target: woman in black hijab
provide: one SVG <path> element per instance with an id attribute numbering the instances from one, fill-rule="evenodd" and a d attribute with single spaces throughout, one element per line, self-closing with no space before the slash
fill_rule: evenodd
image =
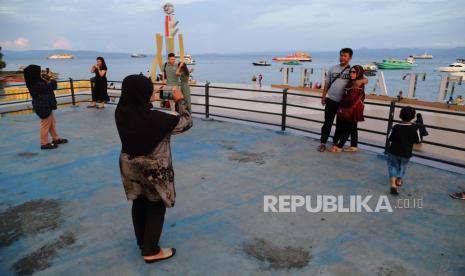
<path id="1" fill-rule="evenodd" d="M 43 79 L 42 76 L 41 67 L 37 65 L 28 65 L 23 72 L 26 85 L 32 98 L 32 103 L 35 113 L 40 117 L 41 121 L 40 137 L 41 149 L 54 149 L 58 147 L 58 144 L 63 144 L 69 141 L 66 139 L 60 138 L 56 130 L 56 123 L 53 111 L 57 109 L 57 104 L 54 91 L 57 87 L 57 82 L 54 80 L 51 72 L 48 73 L 47 80 Z M 48 134 L 51 134 L 53 140 L 52 144 L 48 142 Z"/>
<path id="2" fill-rule="evenodd" d="M 139 75 L 130 75 L 123 80 L 121 97 L 115 112 L 115 121 L 122 144 L 122 149 L 119 160 L 121 176 L 127 199 L 132 201 L 132 217 L 137 243 L 146 262 L 151 263 L 171 258 L 177 251 L 173 248 L 160 248 L 158 245 L 163 226 L 166 209 L 174 206 L 176 196 L 170 144 L 171 135 L 181 133 L 192 127 L 192 119 L 181 91 L 173 91 L 173 98 L 176 103 L 176 109 L 179 115 L 172 115 L 156 110 L 151 110 L 151 102 L 159 99 L 159 91 L 153 92 L 153 85 L 149 78 Z"/>

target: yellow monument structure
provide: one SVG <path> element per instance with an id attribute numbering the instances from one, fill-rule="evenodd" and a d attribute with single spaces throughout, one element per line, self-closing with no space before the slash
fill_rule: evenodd
<path id="1" fill-rule="evenodd" d="M 177 33 L 179 51 L 180 61 L 184 61 L 184 48 L 183 37 L 181 33 L 178 34 L 178 30 L 177 26 L 179 22 L 176 20 L 174 20 L 174 6 L 169 3 L 163 5 L 163 9 L 165 13 L 165 34 L 166 56 L 169 53 L 175 53 L 175 38 Z M 158 32 L 155 37 L 156 50 L 156 54 L 152 65 L 151 76 L 152 80 L 157 80 L 157 65 L 161 73 L 163 70 L 164 63 L 163 60 L 163 36 Z"/>

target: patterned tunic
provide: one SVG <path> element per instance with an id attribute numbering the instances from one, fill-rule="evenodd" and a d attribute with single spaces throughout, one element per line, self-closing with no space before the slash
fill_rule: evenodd
<path id="1" fill-rule="evenodd" d="M 181 100 L 176 103 L 180 119 L 178 123 L 171 133 L 172 134 L 166 136 L 150 154 L 143 156 L 132 157 L 125 153 L 121 153 L 119 161 L 122 180 L 126 195 L 128 200 L 134 200 L 139 196 L 143 196 L 152 201 L 163 201 L 166 207 L 174 207 L 176 193 L 174 182 L 174 173 L 172 163 L 171 147 L 170 146 L 171 135 L 182 133 L 192 127 L 192 119 L 190 114 L 187 109 L 187 101 Z"/>

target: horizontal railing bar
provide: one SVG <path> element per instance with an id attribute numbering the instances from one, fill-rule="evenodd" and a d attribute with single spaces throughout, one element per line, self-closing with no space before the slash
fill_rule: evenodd
<path id="1" fill-rule="evenodd" d="M 247 119 L 239 118 L 232 117 L 223 115 L 215 114 L 210 113 L 210 116 L 214 116 L 218 117 L 231 119 L 236 120 L 245 121 L 254 123 L 270 125 L 278 127 L 281 125 L 279 124 L 278 124 L 266 122 L 259 121 Z"/>
<path id="2" fill-rule="evenodd" d="M 235 110 L 251 112 L 263 114 L 274 115 L 280 116 L 283 114 L 279 113 L 271 112 L 266 111 L 254 110 L 239 108 L 233 107 L 221 106 L 209 104 L 210 107 L 219 108 Z"/>
<path id="3" fill-rule="evenodd" d="M 227 87 L 215 86 L 210 85 L 209 88 L 219 89 L 228 90 L 248 91 L 253 92 L 260 92 L 272 94 L 281 94 L 282 96 L 282 91 L 263 90 L 252 89 L 242 88 Z"/>
<path id="4" fill-rule="evenodd" d="M 279 102 L 271 102 L 267 101 L 253 100 L 249 99 L 235 98 L 232 97 L 216 96 L 211 95 L 208 97 L 213 98 L 227 99 L 234 100 L 249 102 L 252 102 L 268 104 L 275 104 L 280 105 L 283 103 Z"/>

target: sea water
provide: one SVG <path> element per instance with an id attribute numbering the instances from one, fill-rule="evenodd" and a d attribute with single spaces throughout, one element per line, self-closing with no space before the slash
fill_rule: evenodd
<path id="1" fill-rule="evenodd" d="M 8 66 L 3 70 L 17 70 L 22 66 L 26 66 L 30 64 L 38 64 L 44 68 L 48 67 L 53 71 L 59 73 L 60 79 L 88 79 L 93 76 L 90 72 L 90 68 L 95 63 L 95 59 L 99 54 L 105 58 L 108 69 L 107 77 L 111 81 L 119 81 L 129 74 L 141 74 L 148 75 L 153 61 L 153 55 L 149 55 L 145 58 L 131 58 L 130 54 L 81 52 L 73 53 L 76 58 L 65 60 L 48 60 L 43 52 L 6 52 L 4 58 Z M 271 58 L 285 55 L 285 53 L 273 54 L 206 54 L 194 55 L 195 65 L 188 67 L 193 68 L 192 77 L 200 82 L 251 84 L 252 76 L 262 74 L 264 85 L 281 84 L 283 77 L 280 69 L 285 66 L 281 63 L 273 62 Z M 446 74 L 435 70 L 441 66 L 446 66 L 458 59 L 457 52 L 446 54 L 434 53 L 434 59 L 416 60 L 417 66 L 410 70 L 383 70 L 389 96 L 396 96 L 401 89 L 406 97 L 410 78 L 403 80 L 403 76 L 411 72 L 426 73 L 426 80 L 419 79 L 417 84 L 416 97 L 423 100 L 436 101 L 441 77 Z M 321 83 L 323 69 L 327 69 L 338 62 L 338 52 L 312 52 L 313 62 L 302 62 L 302 66 L 291 66 L 293 70 L 289 77 L 289 85 L 299 85 L 301 67 L 313 68 L 313 73 L 310 77 L 310 81 Z M 355 51 L 351 65 L 372 63 L 390 57 L 405 58 L 407 53 L 401 53 L 405 56 L 392 56 L 388 53 L 364 51 Z M 366 88 L 366 92 L 372 92 L 376 82 L 376 77 L 369 77 L 369 82 Z M 454 95 L 465 95 L 465 83 L 461 85 L 456 85 Z M 266 67 L 252 65 L 253 61 L 266 60 L 273 65 Z"/>

